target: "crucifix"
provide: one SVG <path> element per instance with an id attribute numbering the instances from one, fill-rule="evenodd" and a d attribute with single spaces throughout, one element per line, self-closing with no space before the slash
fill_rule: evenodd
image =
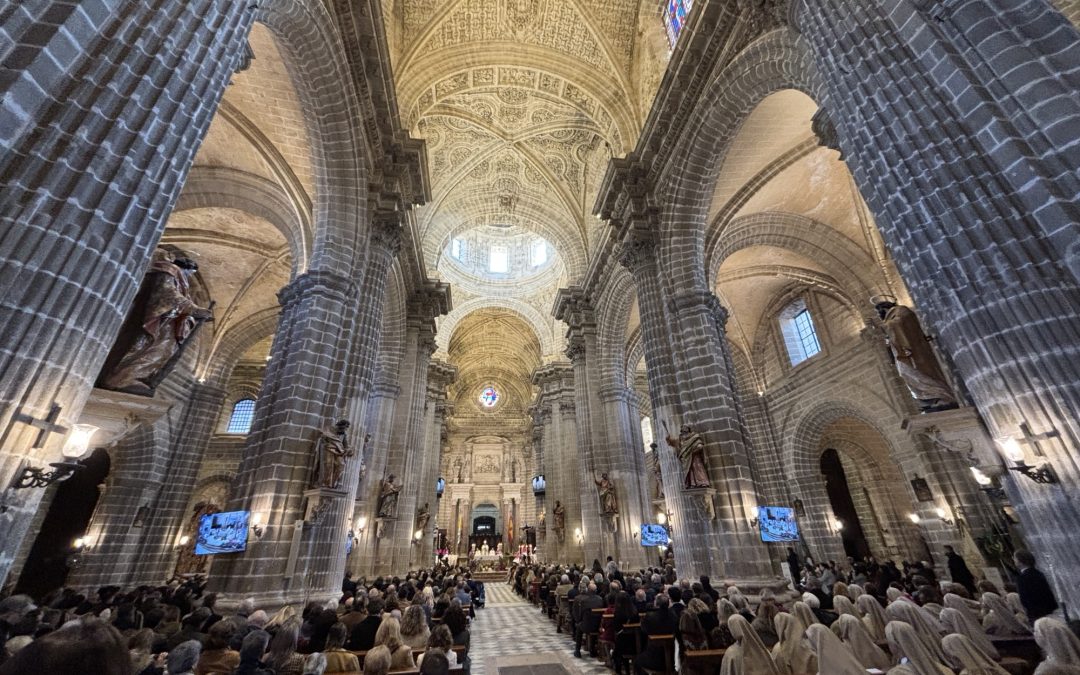
<path id="1" fill-rule="evenodd" d="M 1041 448 L 1039 442 L 1057 437 L 1061 434 L 1055 429 L 1041 434 L 1033 434 L 1027 422 L 1022 422 L 1019 426 L 1022 436 L 1016 440 L 1020 443 L 1031 445 L 1036 456 L 1045 457 L 1045 454 Z"/>
<path id="2" fill-rule="evenodd" d="M 14 420 L 32 427 L 39 429 L 38 435 L 32 447 L 34 449 L 42 449 L 52 433 L 67 434 L 69 429 L 56 423 L 62 410 L 61 406 L 54 403 L 45 419 L 37 419 L 30 415 L 23 413 L 19 413 L 14 416 Z"/>

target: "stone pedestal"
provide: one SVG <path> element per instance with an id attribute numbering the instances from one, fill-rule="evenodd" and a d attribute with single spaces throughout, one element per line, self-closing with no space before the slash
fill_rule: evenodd
<path id="1" fill-rule="evenodd" d="M 166 414 L 175 403 L 171 401 L 167 401 L 124 393 L 94 388 L 79 417 L 79 423 L 95 425 L 100 429 L 91 440 L 91 447 L 108 447 L 121 439 L 141 424 L 152 424 Z"/>

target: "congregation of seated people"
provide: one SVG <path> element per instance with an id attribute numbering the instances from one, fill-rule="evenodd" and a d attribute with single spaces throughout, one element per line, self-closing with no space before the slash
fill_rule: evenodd
<path id="1" fill-rule="evenodd" d="M 0 675 L 25 675 L 31 673 L 95 675 L 302 675 L 416 673 L 427 675 L 470 674 L 470 620 L 483 598 L 483 584 L 472 580 L 464 569 L 444 569 L 413 572 L 402 578 L 378 578 L 370 582 L 345 577 L 340 598 L 324 603 L 310 603 L 300 611 L 288 605 L 269 614 L 249 599 L 228 611 L 219 608 L 215 594 L 202 592 L 204 584 L 197 581 L 174 582 L 162 587 L 141 587 L 128 592 L 108 586 L 86 594 L 64 587 L 39 600 L 16 594 L 0 600 Z"/>
<path id="2" fill-rule="evenodd" d="M 875 559 L 818 564 L 791 559 L 795 589 L 763 589 L 749 596 L 735 586 L 714 587 L 707 576 L 694 581 L 679 578 L 671 564 L 627 573 L 611 560 L 584 569 L 577 565 L 521 564 L 511 569 L 509 583 L 516 592 L 539 606 L 573 646 L 575 656 L 600 660 L 616 673 L 706 675 L 864 675 L 869 672 L 902 675 L 1080 675 L 1080 642 L 1075 623 L 1067 624 L 1030 552 L 1017 551 L 1015 581 L 1000 589 L 987 579 L 977 580 L 950 548 L 948 552 L 952 581 L 941 583 L 929 563 L 878 563 Z"/>

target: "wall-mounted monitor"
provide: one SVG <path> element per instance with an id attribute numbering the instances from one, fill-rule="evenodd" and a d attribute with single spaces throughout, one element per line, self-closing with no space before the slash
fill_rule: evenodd
<path id="1" fill-rule="evenodd" d="M 666 527 L 660 524 L 641 524 L 641 545 L 646 547 L 665 546 L 669 543 L 670 539 L 669 533 Z"/>
<path id="2" fill-rule="evenodd" d="M 249 511 L 238 511 L 216 513 L 203 516 L 200 522 L 195 548 L 195 555 L 210 555 L 240 552 L 245 550 L 246 546 L 248 533 Z"/>
<path id="3" fill-rule="evenodd" d="M 761 506 L 758 510 L 758 518 L 761 541 L 766 542 L 795 542 L 800 539 L 799 530 L 794 509 L 789 507 Z"/>

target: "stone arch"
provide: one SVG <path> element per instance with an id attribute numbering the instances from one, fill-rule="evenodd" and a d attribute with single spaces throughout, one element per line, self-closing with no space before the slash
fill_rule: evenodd
<path id="1" fill-rule="evenodd" d="M 364 115 L 335 25 L 325 5 L 301 0 L 268 0 L 259 5 L 257 20 L 269 28 L 277 42 L 304 112 L 316 181 L 312 221 L 316 223 L 308 268 L 347 274 L 359 267 L 357 257 L 365 252 L 369 230 L 364 212 L 367 202 L 369 164 L 372 154 L 365 141 Z"/>
<path id="2" fill-rule="evenodd" d="M 272 224 L 283 236 L 288 244 L 292 260 L 293 275 L 305 270 L 312 240 L 310 214 L 294 202 L 282 188 L 272 181 L 250 173 L 226 167 L 196 166 L 192 169 L 177 202 L 174 212 L 211 207 L 231 208 L 247 212 Z"/>
<path id="3" fill-rule="evenodd" d="M 883 520 L 897 543 L 911 552 L 917 536 L 904 531 L 907 527 L 898 514 L 897 501 L 904 499 L 910 507 L 910 497 L 904 489 L 903 471 L 896 459 L 896 449 L 885 430 L 880 427 L 867 407 L 850 399 L 834 398 L 819 402 L 802 414 L 784 437 L 782 464 L 792 499 L 800 499 L 806 512 L 800 523 L 805 541 L 830 557 L 843 557 L 844 553 L 838 535 L 832 528 L 831 507 L 819 466 L 820 458 L 827 446 L 845 453 L 863 477 L 868 476 L 881 500 L 878 504 L 887 512 Z M 852 421 L 869 432 L 860 442 L 840 436 L 830 437 L 829 430 L 835 423 Z"/>
<path id="4" fill-rule="evenodd" d="M 785 28 L 764 35 L 745 49 L 731 62 L 723 64 L 723 70 L 710 84 L 671 155 L 679 160 L 669 163 L 670 168 L 663 182 L 662 226 L 664 243 L 661 258 L 670 287 L 683 289 L 708 288 L 704 252 L 705 227 L 714 187 L 729 147 L 744 122 L 765 97 L 783 89 L 796 89 L 816 100 L 822 100 L 820 82 L 812 59 L 793 32 Z"/>
<path id="5" fill-rule="evenodd" d="M 726 226 L 709 258 L 709 280 L 714 288 L 724 261 L 737 251 L 754 246 L 770 246 L 789 250 L 819 262 L 843 288 L 845 296 L 869 299 L 873 294 L 885 291 L 879 286 L 882 282 L 868 271 L 876 269 L 875 262 L 865 250 L 829 225 L 800 214 L 776 211 L 770 211 L 740 216 Z"/>
<path id="6" fill-rule="evenodd" d="M 258 341 L 275 334 L 280 316 L 280 307 L 271 307 L 246 317 L 231 327 L 217 342 L 214 349 L 205 363 L 199 371 L 199 379 L 225 387 L 236 363 L 245 352 Z"/>
<path id="7" fill-rule="evenodd" d="M 596 304 L 596 318 L 598 333 L 599 362 L 601 378 L 604 383 L 622 383 L 633 375 L 627 370 L 627 347 L 629 324 L 633 302 L 636 296 L 636 287 L 632 276 L 626 269 L 619 266 L 612 266 L 604 287 L 600 294 Z"/>
<path id="8" fill-rule="evenodd" d="M 448 351 L 451 337 L 460 322 L 470 314 L 480 309 L 493 308 L 505 309 L 517 315 L 531 326 L 539 341 L 543 355 L 555 355 L 557 347 L 552 322 L 544 317 L 539 311 L 524 301 L 510 297 L 478 297 L 456 305 L 450 313 L 439 319 L 439 329 L 435 339 L 441 351 Z"/>

